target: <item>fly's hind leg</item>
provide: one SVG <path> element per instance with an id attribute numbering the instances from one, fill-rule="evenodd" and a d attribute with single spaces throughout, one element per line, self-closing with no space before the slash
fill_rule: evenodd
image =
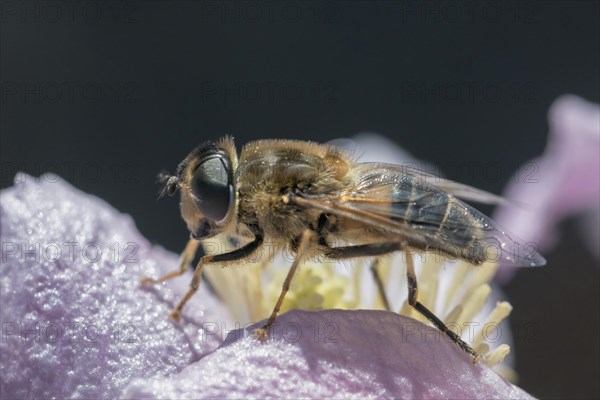
<path id="1" fill-rule="evenodd" d="M 386 243 L 370 244 L 330 248 L 326 250 L 326 254 L 333 259 L 340 259 L 371 256 L 378 256 L 391 253 L 402 250 L 406 250 L 407 258 L 408 300 L 409 304 L 434 324 L 434 326 L 449 337 L 452 341 L 456 343 L 466 352 L 473 357 L 473 361 L 476 362 L 480 360 L 480 356 L 466 343 L 455 333 L 445 326 L 445 324 L 423 305 L 417 299 L 417 283 L 413 259 L 408 248 L 401 243 L 393 242 Z M 376 269 L 372 269 L 377 285 L 381 285 L 380 294 L 385 295 L 382 290 L 383 286 Z"/>
<path id="2" fill-rule="evenodd" d="M 478 354 L 454 332 L 447 327 L 438 317 L 417 300 L 418 294 L 417 281 L 414 267 L 414 263 L 412 255 L 408 249 L 406 249 L 407 261 L 407 272 L 408 294 L 408 303 L 431 322 L 438 329 L 449 337 L 454 342 L 466 352 L 473 357 L 473 362 L 475 363 L 479 361 L 481 356 Z"/>
<path id="3" fill-rule="evenodd" d="M 187 271 L 191 262 L 196 254 L 200 242 L 192 238 L 191 237 L 180 257 L 179 262 L 179 269 L 171 272 L 157 279 L 146 277 L 141 278 L 140 283 L 142 285 L 149 285 L 161 283 L 182 275 Z"/>
<path id="4" fill-rule="evenodd" d="M 296 255 L 288 273 L 284 281 L 280 295 L 268 320 L 261 328 L 256 329 L 253 333 L 259 340 L 263 341 L 267 339 L 269 335 L 269 331 L 279 312 L 284 299 L 288 291 L 294 275 L 302 259 L 307 253 L 310 248 L 311 243 L 313 243 L 316 234 L 310 230 L 305 230 L 301 237 L 296 251 Z"/>

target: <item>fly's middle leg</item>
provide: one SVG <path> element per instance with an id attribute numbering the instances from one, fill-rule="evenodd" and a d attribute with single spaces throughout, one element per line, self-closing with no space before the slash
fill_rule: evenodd
<path id="1" fill-rule="evenodd" d="M 310 230 L 305 230 L 302 234 L 296 250 L 296 255 L 288 273 L 284 281 L 280 295 L 268 320 L 261 328 L 256 329 L 253 333 L 257 338 L 264 341 L 268 338 L 270 329 L 276 318 L 279 312 L 284 299 L 288 291 L 294 275 L 302 259 L 308 252 L 312 243 L 313 243 L 316 236 L 314 232 Z"/>
<path id="2" fill-rule="evenodd" d="M 388 298 L 386 294 L 384 284 L 382 279 L 379 273 L 379 269 L 378 269 L 380 262 L 380 258 L 376 258 L 371 262 L 370 269 L 375 283 L 382 303 L 386 311 L 391 311 L 391 309 Z"/>

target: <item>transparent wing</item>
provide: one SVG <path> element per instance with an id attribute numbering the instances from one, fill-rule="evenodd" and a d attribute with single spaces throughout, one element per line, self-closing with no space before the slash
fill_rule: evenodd
<path id="1" fill-rule="evenodd" d="M 403 165 L 388 164 L 384 164 L 393 169 L 402 169 L 403 173 L 412 175 L 429 183 L 455 196 L 464 200 L 471 201 L 483 204 L 502 205 L 511 204 L 511 201 L 497 195 L 463 184 L 446 179 L 417 167 L 416 162 L 410 155 L 399 148 L 395 148 L 395 144 L 377 134 L 365 133 L 356 135 L 356 140 L 347 138 L 342 138 L 334 139 L 326 143 L 327 145 L 334 146 L 345 151 L 352 156 L 358 158 L 363 155 L 363 151 L 358 151 L 361 147 L 360 143 L 368 148 L 370 146 L 375 147 L 371 152 L 372 160 L 364 160 L 368 162 L 375 160 L 378 154 L 372 152 L 385 149 L 392 147 L 394 153 L 399 153 L 393 158 L 397 158 L 395 161 Z M 389 154 L 383 158 L 390 158 Z"/>
<path id="2" fill-rule="evenodd" d="M 501 261 L 520 266 L 540 266 L 545 264 L 544 258 L 535 251 L 535 246 L 524 242 L 498 225 L 488 217 L 441 188 L 404 171 L 401 167 L 388 164 L 364 163 L 356 167 L 357 174 L 353 191 L 334 196 L 311 197 L 303 200 L 311 206 L 357 221 L 399 236 L 414 246 L 424 249 L 433 249 L 479 264 L 485 261 Z"/>
<path id="3" fill-rule="evenodd" d="M 434 186 L 463 200 L 472 201 L 482 204 L 505 205 L 511 203 L 507 199 L 489 192 L 472 187 L 468 185 L 459 183 L 422 170 L 412 166 L 399 166 L 391 164 L 378 164 L 383 167 L 387 167 L 393 170 L 397 170 L 402 173 L 410 175 L 422 180 Z M 364 163 L 368 165 L 373 163 Z"/>

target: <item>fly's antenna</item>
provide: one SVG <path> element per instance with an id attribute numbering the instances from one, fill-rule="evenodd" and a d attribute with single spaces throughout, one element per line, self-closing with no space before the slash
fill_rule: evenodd
<path id="1" fill-rule="evenodd" d="M 159 173 L 157 177 L 157 181 L 162 187 L 159 193 L 159 199 L 165 195 L 171 196 L 175 193 L 178 188 L 178 182 L 179 180 L 177 176 L 170 175 L 168 171 L 163 170 Z"/>

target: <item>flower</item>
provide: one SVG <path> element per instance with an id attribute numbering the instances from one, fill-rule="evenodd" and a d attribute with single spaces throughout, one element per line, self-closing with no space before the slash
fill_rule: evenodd
<path id="1" fill-rule="evenodd" d="M 217 331 L 226 320 L 227 311 L 203 286 L 186 307 L 179 324 L 167 319 L 168 312 L 185 292 L 191 273 L 153 289 L 140 287 L 139 278 L 144 275 L 158 276 L 177 267 L 177 256 L 151 244 L 138 233 L 130 218 L 119 213 L 103 201 L 78 191 L 55 176 L 45 175 L 38 179 L 19 174 L 15 186 L 0 192 L 2 259 L 0 266 L 0 321 L 2 325 L 0 391 L 1 398 L 114 398 L 351 397 L 528 398 L 528 394 L 508 383 L 483 364 L 472 365 L 470 358 L 455 345 L 439 338 L 439 332 L 407 317 L 389 312 L 327 310 L 314 312 L 292 311 L 281 315 L 270 341 L 261 344 L 250 333 L 257 325 L 232 331 L 223 343 Z M 134 246 L 134 252 L 114 252 L 128 244 Z"/>
<path id="2" fill-rule="evenodd" d="M 550 129 L 548 143 L 543 155 L 524 164 L 512 178 L 505 192 L 505 197 L 521 207 L 512 205 L 500 207 L 495 213 L 494 217 L 500 224 L 529 242 L 535 243 L 541 251 L 547 251 L 556 243 L 558 236 L 556 228 L 561 220 L 574 215 L 586 215 L 579 227 L 586 232 L 582 237 L 594 255 L 600 259 L 600 111 L 600 106 L 573 95 L 565 95 L 558 98 L 551 107 L 548 114 Z M 514 272 L 511 268 L 502 268 L 499 274 L 501 281 L 506 282 Z"/>

